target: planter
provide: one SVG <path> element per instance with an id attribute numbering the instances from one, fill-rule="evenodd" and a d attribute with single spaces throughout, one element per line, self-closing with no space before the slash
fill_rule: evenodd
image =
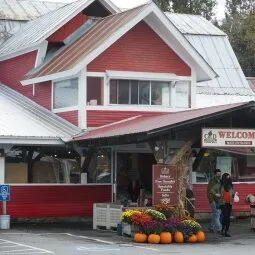
<path id="1" fill-rule="evenodd" d="M 129 236 L 134 237 L 135 233 L 139 232 L 139 228 L 137 226 L 128 224 L 129 223 L 122 222 L 122 235 L 126 235 Z"/>

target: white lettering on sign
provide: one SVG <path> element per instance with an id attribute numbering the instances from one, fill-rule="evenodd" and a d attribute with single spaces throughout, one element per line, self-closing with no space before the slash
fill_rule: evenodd
<path id="1" fill-rule="evenodd" d="M 227 129 L 207 128 L 203 128 L 202 130 L 202 134 L 201 141 L 202 147 L 254 147 L 255 145 L 255 130 L 245 129 Z"/>

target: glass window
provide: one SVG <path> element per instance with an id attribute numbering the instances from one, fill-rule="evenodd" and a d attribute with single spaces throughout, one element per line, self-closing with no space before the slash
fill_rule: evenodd
<path id="1" fill-rule="evenodd" d="M 138 81 L 133 80 L 132 82 L 131 80 L 131 104 L 138 104 L 138 99 L 139 95 L 138 88 Z"/>
<path id="2" fill-rule="evenodd" d="M 54 96 L 53 103 L 53 108 L 56 109 L 74 106 L 77 106 L 78 104 L 78 78 L 73 78 L 75 79 L 63 80 L 65 81 L 54 82 L 53 91 Z"/>
<path id="3" fill-rule="evenodd" d="M 149 105 L 150 103 L 150 82 L 148 81 L 139 81 L 139 104 L 144 105 Z"/>
<path id="4" fill-rule="evenodd" d="M 186 81 L 180 81 L 176 83 L 176 98 L 175 103 L 176 101 L 176 107 L 179 108 L 189 108 L 190 102 L 190 82 Z"/>
<path id="5" fill-rule="evenodd" d="M 165 82 L 151 82 L 151 104 L 154 105 L 160 105 L 169 106 L 170 104 L 170 96 L 169 83 Z"/>
<path id="6" fill-rule="evenodd" d="M 111 183 L 111 177 L 112 179 L 111 170 L 111 150 L 108 148 L 98 148 L 95 153 L 91 161 L 87 170 L 88 174 L 88 183 Z"/>
<path id="7" fill-rule="evenodd" d="M 118 85 L 118 81 L 116 80 L 111 80 L 110 83 L 110 104 L 117 104 L 117 97 L 118 91 L 117 87 Z"/>
<path id="8" fill-rule="evenodd" d="M 119 80 L 118 83 L 118 104 L 129 104 L 129 97 L 130 99 L 129 92 L 129 81 L 127 80 Z"/>

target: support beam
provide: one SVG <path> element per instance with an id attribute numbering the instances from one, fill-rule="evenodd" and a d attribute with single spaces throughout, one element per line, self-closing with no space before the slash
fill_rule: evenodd
<path id="1" fill-rule="evenodd" d="M 86 129 L 87 127 L 87 113 L 86 109 L 87 97 L 87 77 L 86 70 L 85 68 L 80 71 L 80 72 L 78 84 L 78 126 L 82 129 Z"/>
<path id="2" fill-rule="evenodd" d="M 0 149 L 0 183 L 3 183 L 1 184 L 5 183 L 5 157 L 4 150 L 2 149 Z"/>

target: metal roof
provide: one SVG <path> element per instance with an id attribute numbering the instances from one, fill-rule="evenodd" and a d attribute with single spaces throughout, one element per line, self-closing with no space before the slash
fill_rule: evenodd
<path id="1" fill-rule="evenodd" d="M 23 143 L 32 143 L 32 140 L 37 140 L 40 144 L 44 140 L 50 144 L 54 143 L 60 144 L 64 141 L 70 140 L 74 135 L 80 134 L 80 129 L 42 107 L 31 100 L 6 86 L 0 83 L 0 124 L 0 143 L 7 139 L 13 139 L 13 142 L 24 137 L 29 139 Z"/>
<path id="2" fill-rule="evenodd" d="M 146 117 L 141 115 L 131 119 L 99 128 L 95 129 L 80 136 L 75 137 L 74 140 L 78 141 L 82 140 L 86 140 L 104 138 L 115 137 L 134 134 L 145 133 L 149 134 L 154 133 L 165 128 L 171 128 L 184 125 L 188 123 L 195 122 L 204 118 L 208 118 L 216 115 L 225 113 L 229 111 L 233 111 L 240 108 L 240 107 L 249 106 L 249 101 L 244 103 L 240 103 L 224 105 L 186 111 L 172 113 L 159 115 L 158 116 Z"/>
<path id="3" fill-rule="evenodd" d="M 26 21 L 31 20 L 38 17 L 46 14 L 66 4 L 59 2 L 44 1 L 26 0 L 0 0 L 0 19 L 5 20 L 15 20 Z"/>
<path id="4" fill-rule="evenodd" d="M 215 71 L 219 76 L 207 82 L 199 82 L 197 85 L 197 94 L 210 95 L 223 95 L 248 96 L 253 98 L 248 98 L 244 101 L 255 100 L 255 95 L 248 84 L 243 72 L 237 59 L 229 42 L 227 35 L 211 23 L 211 22 L 200 16 L 196 15 L 166 13 L 168 18 L 172 21 L 179 30 L 184 34 L 186 38 L 192 45 L 203 57 Z M 203 104 L 197 99 L 197 107 L 202 107 Z"/>
<path id="5" fill-rule="evenodd" d="M 30 21 L 9 39 L 1 45 L 0 52 L 0 57 L 2 57 L 13 53 L 33 46 L 38 45 L 46 39 L 66 23 L 74 17 L 80 12 L 92 3 L 95 0 L 78 0 L 78 1 L 68 4 L 57 9 L 34 20 Z M 110 1 L 106 0 L 98 0 L 101 2 L 112 7 L 117 10 L 119 9 L 113 5 Z"/>
<path id="6" fill-rule="evenodd" d="M 72 68 L 82 60 L 90 53 L 103 43 L 107 39 L 114 34 L 118 30 L 149 6 L 146 4 L 139 7 L 130 10 L 106 17 L 101 19 L 77 40 L 69 45 L 66 46 L 64 50 L 49 62 L 45 66 L 39 67 L 39 71 L 28 74 L 27 79 L 35 78 L 60 72 L 72 69 Z"/>
<path id="7" fill-rule="evenodd" d="M 207 35 L 216 35 L 221 36 L 219 35 L 225 36 L 226 34 L 203 17 L 199 15 L 183 14 L 165 12 L 166 15 L 183 34 Z"/>

